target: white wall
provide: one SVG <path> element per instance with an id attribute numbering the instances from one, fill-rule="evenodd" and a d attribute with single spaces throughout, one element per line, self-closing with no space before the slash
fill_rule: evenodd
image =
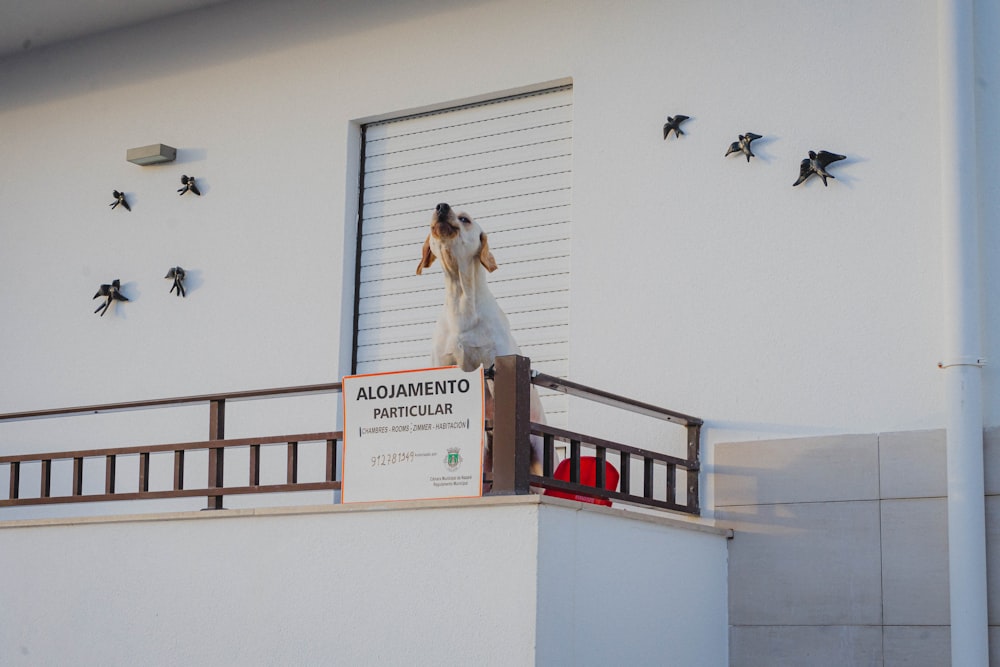
<path id="1" fill-rule="evenodd" d="M 547 507 L 539 518 L 539 554 L 537 652 L 537 665 L 626 665 L 703 666 L 728 664 L 728 634 L 727 545 L 717 530 L 662 529 L 654 519 L 635 517 L 628 522 L 610 512 L 594 512 L 581 505 L 574 507 Z"/>
<path id="2" fill-rule="evenodd" d="M 993 38 L 995 26 L 1000 25 L 1000 3 L 996 0 L 978 0 L 975 4 L 975 27 L 977 66 L 976 77 L 979 178 L 980 210 L 980 237 L 985 287 L 983 292 L 984 306 L 984 343 L 986 355 L 992 362 L 985 371 L 986 397 L 984 408 L 988 425 L 1000 425 L 1000 374 L 997 369 L 1000 358 L 1000 301 L 996 297 L 1000 276 L 1000 181 L 993 176 L 1000 170 L 1000 152 L 996 149 L 1000 141 L 1000 86 L 1000 43 Z"/>
<path id="3" fill-rule="evenodd" d="M 568 78 L 574 82 L 574 218 L 571 357 L 572 379 L 704 417 L 707 442 L 784 435 L 940 428 L 943 418 L 938 362 L 942 348 L 936 21 L 936 2 L 639 2 L 417 1 L 326 3 L 245 0 L 0 60 L 0 285 L 0 412 L 336 380 L 348 370 L 358 121 Z M 987 39 L 997 0 L 979 0 L 982 173 L 994 173 L 998 142 L 997 45 Z M 985 295 L 999 287 L 996 185 L 983 176 Z M 810 148 L 846 153 L 827 189 L 816 180 L 792 189 L 799 161 Z M 158 141 L 178 147 L 180 159 L 172 165 L 141 168 L 125 162 L 125 149 Z M 90 298 L 99 284 L 118 277 L 134 301 L 99 319 Z M 722 154 L 738 132 L 762 133 L 753 163 Z M 172 297 L 164 272 L 177 263 L 193 272 L 187 300 Z M 1000 360 L 1000 310 L 988 303 L 985 356 Z M 995 370 L 985 371 L 988 423 L 1000 424 Z M 689 114 L 685 138 L 661 140 L 666 115 Z M 195 175 L 206 193 L 201 199 L 175 194 L 181 173 Z M 130 193 L 133 213 L 108 208 L 115 187 Z M 570 424 L 584 431 L 594 420 L 580 410 Z"/>
<path id="4" fill-rule="evenodd" d="M 0 660 L 2 664 L 188 665 L 192 664 L 569 665 L 608 664 L 609 653 L 632 665 L 727 665 L 725 533 L 584 510 L 530 496 L 463 504 L 459 502 L 338 506 L 291 512 L 201 513 L 94 522 L 0 524 L 0 571 L 20 574 L 7 579 L 0 608 Z M 622 587 L 607 585 L 607 558 L 620 559 L 629 572 Z M 573 578 L 550 585 L 568 560 L 581 565 Z M 678 554 L 672 560 L 643 551 L 652 546 Z M 645 597 L 629 597 L 640 584 Z"/>

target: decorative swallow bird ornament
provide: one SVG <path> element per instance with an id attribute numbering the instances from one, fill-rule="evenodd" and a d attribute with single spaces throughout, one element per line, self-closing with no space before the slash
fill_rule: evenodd
<path id="1" fill-rule="evenodd" d="M 109 205 L 113 211 L 119 205 L 123 206 L 126 210 L 131 211 L 130 205 L 128 203 L 124 192 L 113 190 L 113 195 L 116 200 Z"/>
<path id="2" fill-rule="evenodd" d="M 676 116 L 669 116 L 666 123 L 663 127 L 663 137 L 665 141 L 672 130 L 677 138 L 685 133 L 680 128 L 681 123 L 689 119 L 689 117 L 685 115 L 678 115 Z"/>
<path id="3" fill-rule="evenodd" d="M 182 175 L 181 182 L 183 187 L 176 191 L 181 195 L 182 195 L 189 191 L 193 192 L 196 195 L 200 196 L 201 194 L 195 182 L 195 178 L 186 175 Z"/>
<path id="4" fill-rule="evenodd" d="M 751 149 L 751 144 L 754 140 L 762 138 L 762 135 L 758 135 L 750 132 L 738 135 L 738 141 L 732 143 L 724 156 L 728 156 L 731 154 L 740 152 L 745 155 L 748 163 L 750 162 L 750 158 L 755 156 Z"/>
<path id="5" fill-rule="evenodd" d="M 172 279 L 173 281 L 170 293 L 173 293 L 175 289 L 178 296 L 183 297 L 187 296 L 183 285 L 183 281 L 186 275 L 184 269 L 179 266 L 169 269 L 164 279 Z"/>
<path id="6" fill-rule="evenodd" d="M 93 313 L 100 312 L 102 318 L 113 301 L 123 301 L 127 302 L 130 300 L 120 292 L 120 280 L 116 279 L 110 284 L 101 284 L 98 291 L 92 298 L 104 297 L 105 301 Z"/>
<path id="7" fill-rule="evenodd" d="M 846 159 L 846 156 L 833 153 L 824 150 L 817 153 L 811 150 L 808 153 L 808 158 L 802 160 L 800 166 L 800 173 L 798 179 L 793 183 L 793 187 L 798 185 L 808 179 L 811 175 L 815 174 L 819 176 L 823 181 L 824 186 L 827 186 L 827 178 L 836 178 L 825 170 L 833 162 Z"/>

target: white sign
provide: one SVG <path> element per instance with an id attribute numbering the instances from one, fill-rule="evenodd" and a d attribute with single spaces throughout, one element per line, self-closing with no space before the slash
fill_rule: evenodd
<path id="1" fill-rule="evenodd" d="M 367 375 L 343 377 L 344 423 L 344 449 L 341 498 L 344 503 L 392 500 L 407 500 L 480 496 L 482 492 L 482 461 L 484 405 L 484 385 L 482 368 L 467 374 L 456 367 Z"/>

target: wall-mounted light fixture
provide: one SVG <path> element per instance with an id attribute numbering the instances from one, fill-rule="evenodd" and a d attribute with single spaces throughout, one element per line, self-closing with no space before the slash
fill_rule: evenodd
<path id="1" fill-rule="evenodd" d="M 174 161 L 176 158 L 176 149 L 170 146 L 163 144 L 155 144 L 147 146 L 127 149 L 126 161 L 142 166 Z"/>

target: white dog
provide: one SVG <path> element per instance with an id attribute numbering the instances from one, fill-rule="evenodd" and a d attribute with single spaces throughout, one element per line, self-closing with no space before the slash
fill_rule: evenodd
<path id="1" fill-rule="evenodd" d="M 438 258 L 442 264 L 446 290 L 444 308 L 438 320 L 433 337 L 432 364 L 436 366 L 458 366 L 467 373 L 481 366 L 488 368 L 493 365 L 496 356 L 521 354 L 512 335 L 507 317 L 497 303 L 487 284 L 487 273 L 497 270 L 497 265 L 488 245 L 486 233 L 467 213 L 454 211 L 446 202 L 437 205 L 431 220 L 431 230 L 424 243 L 421 260 L 415 272 L 419 275 Z M 541 438 L 532 435 L 532 474 L 542 474 L 542 449 Z M 531 386 L 530 417 L 532 422 L 544 423 L 544 416 L 537 391 Z M 486 419 L 493 419 L 493 382 L 488 380 L 486 388 Z M 492 455 L 488 438 L 484 458 L 484 468 L 492 471 Z"/>

